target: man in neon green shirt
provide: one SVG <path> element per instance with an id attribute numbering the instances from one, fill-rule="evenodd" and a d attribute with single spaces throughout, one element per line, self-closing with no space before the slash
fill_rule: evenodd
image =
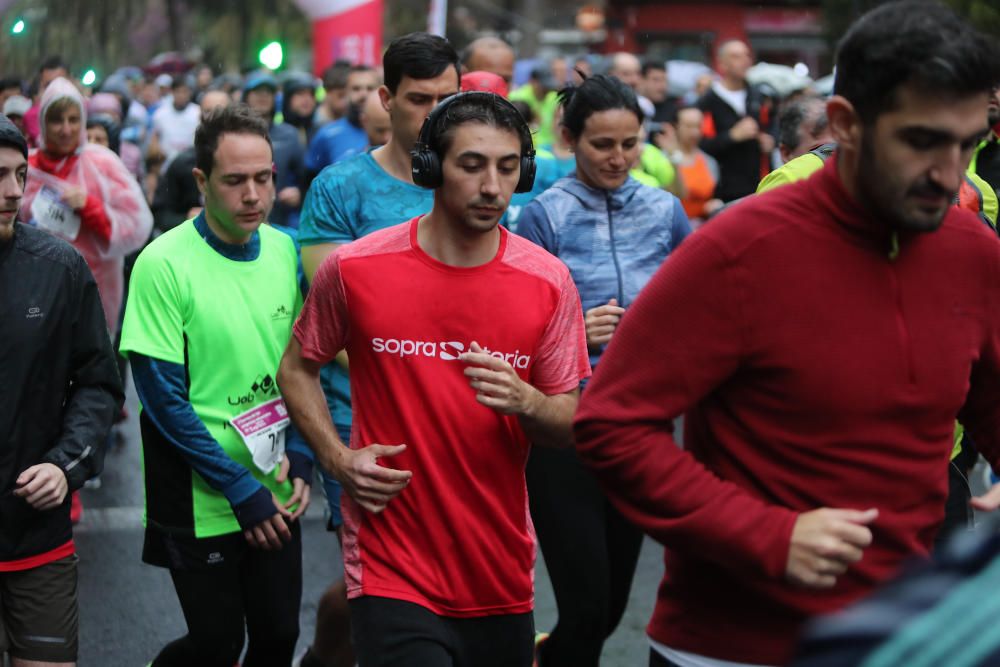
<path id="1" fill-rule="evenodd" d="M 537 120 L 538 128 L 534 135 L 535 146 L 550 145 L 553 140 L 553 121 L 558 105 L 558 89 L 561 84 L 555 80 L 548 66 L 544 65 L 533 69 L 528 82 L 511 92 L 508 98 L 512 101 L 521 101 L 527 103 Z"/>
<path id="2" fill-rule="evenodd" d="M 169 569 L 190 633 L 166 646 L 153 663 L 158 667 L 235 664 L 242 653 L 245 628 L 250 640 L 244 665 L 290 665 L 298 633 L 298 613 L 301 596 L 301 536 L 297 520 L 308 504 L 313 461 L 309 449 L 292 429 L 275 381 L 278 365 L 302 301 L 297 279 L 297 257 L 290 237 L 263 224 L 275 198 L 273 159 L 266 121 L 242 105 L 215 110 L 204 118 L 195 135 L 196 181 L 206 203 L 202 213 L 159 237 L 143 251 L 134 267 L 120 350 L 129 355 L 140 400 L 146 503 L 143 560 Z"/>

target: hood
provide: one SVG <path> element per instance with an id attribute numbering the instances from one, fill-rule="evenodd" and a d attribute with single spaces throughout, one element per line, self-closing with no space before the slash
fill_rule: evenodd
<path id="1" fill-rule="evenodd" d="M 108 93 L 120 96 L 126 100 L 126 104 L 132 101 L 132 94 L 127 81 L 123 76 L 113 74 L 102 83 L 99 89 L 99 93 Z"/>
<path id="2" fill-rule="evenodd" d="M 314 92 L 316 87 L 314 79 L 308 75 L 300 73 L 293 73 L 285 82 L 282 88 L 282 104 L 281 109 L 284 121 L 285 122 L 297 128 L 308 128 L 312 125 L 313 115 L 303 116 L 294 112 L 290 106 L 291 98 L 300 91 L 305 90 L 310 90 Z"/>
<path id="3" fill-rule="evenodd" d="M 64 98 L 68 98 L 74 101 L 80 109 L 81 117 L 79 142 L 76 152 L 80 152 L 86 143 L 86 122 L 87 118 L 86 107 L 82 96 L 78 89 L 69 81 L 61 76 L 52 81 L 41 96 L 39 119 L 39 145 L 43 148 L 47 145 L 45 136 L 46 126 L 45 118 L 49 108 L 56 101 Z"/>
<path id="4" fill-rule="evenodd" d="M 122 105 L 118 98 L 114 94 L 101 92 L 94 95 L 89 99 L 87 106 L 88 115 L 102 114 L 112 116 L 120 120 L 123 115 Z"/>
<path id="5" fill-rule="evenodd" d="M 612 211 L 620 210 L 626 207 L 643 186 L 630 175 L 620 187 L 614 190 L 608 190 L 593 188 L 580 181 L 574 173 L 568 177 L 562 178 L 553 185 L 551 189 L 559 189 L 578 199 L 584 208 L 592 210 L 606 211 L 610 207 Z"/>

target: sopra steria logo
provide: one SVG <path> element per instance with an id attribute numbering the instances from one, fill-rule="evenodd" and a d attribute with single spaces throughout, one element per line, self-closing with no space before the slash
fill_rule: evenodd
<path id="1" fill-rule="evenodd" d="M 436 358 L 445 361 L 453 361 L 458 360 L 459 356 L 468 350 L 470 346 L 460 341 L 432 341 L 402 340 L 391 338 L 373 338 L 371 342 L 373 351 L 378 354 L 387 354 L 401 358 L 414 357 Z M 481 344 L 485 353 L 505 361 L 517 369 L 527 369 L 532 356 L 521 354 L 518 349 L 511 353 L 492 350 Z"/>

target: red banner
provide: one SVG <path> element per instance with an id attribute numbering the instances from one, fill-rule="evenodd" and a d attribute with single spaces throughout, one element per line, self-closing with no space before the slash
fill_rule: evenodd
<path id="1" fill-rule="evenodd" d="M 356 1 L 345 2 L 333 2 L 334 13 L 318 18 L 313 18 L 313 39 L 314 71 L 318 76 L 328 66 L 338 59 L 345 59 L 354 64 L 363 64 L 373 66 L 380 64 L 382 48 L 383 0 Z"/>

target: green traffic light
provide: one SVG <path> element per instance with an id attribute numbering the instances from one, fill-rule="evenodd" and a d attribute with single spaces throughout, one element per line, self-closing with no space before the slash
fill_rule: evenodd
<path id="1" fill-rule="evenodd" d="M 11 29 L 11 34 L 20 34 L 24 32 L 26 25 L 24 20 L 18 19 L 14 24 Z"/>
<path id="2" fill-rule="evenodd" d="M 276 41 L 272 41 L 260 50 L 259 55 L 259 59 L 260 63 L 269 69 L 276 70 L 281 67 L 283 60 L 283 49 L 280 43 Z"/>
<path id="3" fill-rule="evenodd" d="M 88 69 L 84 74 L 81 79 L 81 83 L 86 86 L 92 86 L 96 82 L 97 76 L 96 72 L 92 69 Z"/>

